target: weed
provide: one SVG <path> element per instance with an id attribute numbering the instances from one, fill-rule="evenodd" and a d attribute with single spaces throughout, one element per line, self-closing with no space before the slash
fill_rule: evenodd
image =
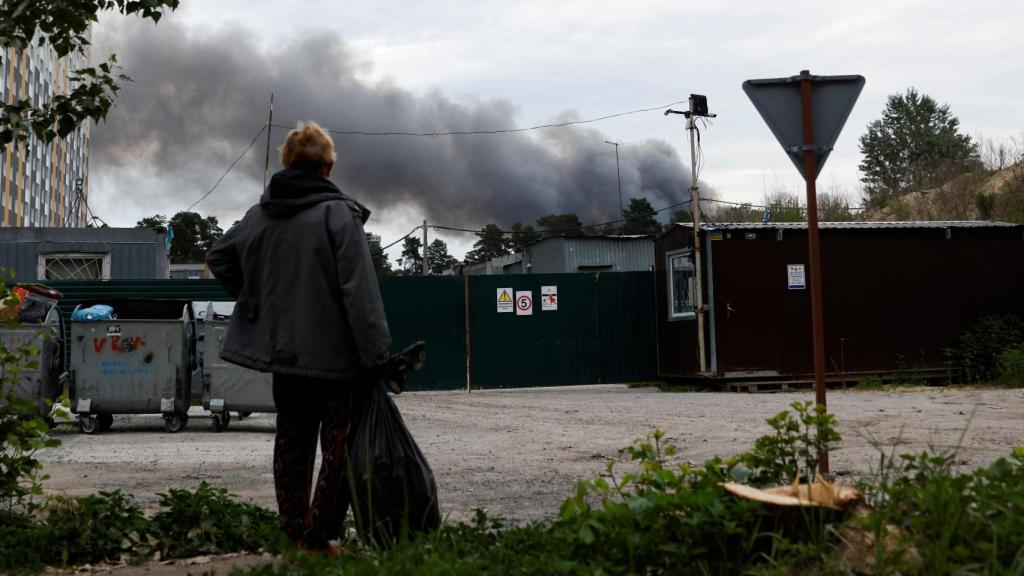
<path id="1" fill-rule="evenodd" d="M 276 514 L 257 506 L 234 501 L 226 490 L 212 488 L 204 480 L 195 491 L 172 489 L 166 494 L 161 494 L 160 505 L 163 509 L 151 519 L 151 529 L 157 551 L 164 557 L 184 557 L 228 551 L 256 551 L 271 545 L 277 546 L 276 539 L 279 535 Z"/>
<path id="2" fill-rule="evenodd" d="M 884 390 L 886 387 L 882 378 L 876 375 L 866 376 L 859 378 L 856 387 L 857 390 L 866 391 L 875 391 Z"/>
<path id="3" fill-rule="evenodd" d="M 821 457 L 836 446 L 841 439 L 841 435 L 835 430 L 836 421 L 834 416 L 826 412 L 822 406 L 807 401 L 791 403 L 794 414 L 784 410 L 766 421 L 774 429 L 772 434 L 760 437 L 755 442 L 754 448 L 742 457 L 742 462 L 753 471 L 750 482 L 757 485 L 776 485 L 787 484 L 797 479 L 807 482 L 814 480 Z"/>

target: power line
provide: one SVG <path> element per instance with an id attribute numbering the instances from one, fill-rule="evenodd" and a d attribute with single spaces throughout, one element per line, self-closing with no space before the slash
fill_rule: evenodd
<path id="1" fill-rule="evenodd" d="M 382 250 L 386 250 L 399 242 L 403 241 L 414 233 L 422 228 L 422 226 L 415 226 L 410 232 L 391 243 L 383 247 Z"/>
<path id="2" fill-rule="evenodd" d="M 355 130 L 332 129 L 324 128 L 330 134 L 368 136 L 401 136 L 424 137 L 475 135 L 487 135 L 528 132 L 542 129 L 557 128 L 597 122 L 618 117 L 659 110 L 686 102 L 685 100 L 670 103 L 665 105 L 616 113 L 590 119 L 536 125 L 522 128 L 504 129 L 433 132 L 395 131 L 380 132 Z M 294 127 L 274 124 L 273 127 L 291 129 Z"/>
<path id="3" fill-rule="evenodd" d="M 263 124 L 250 143 L 246 148 L 231 164 L 227 169 L 217 180 L 210 190 L 199 199 L 189 206 L 186 212 L 190 212 L 194 207 L 210 196 L 228 174 L 235 166 L 252 148 L 263 131 L 267 129 L 267 125 Z"/>

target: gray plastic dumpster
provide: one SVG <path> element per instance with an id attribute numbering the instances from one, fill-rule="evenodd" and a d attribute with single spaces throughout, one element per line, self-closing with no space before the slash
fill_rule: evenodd
<path id="1" fill-rule="evenodd" d="M 276 412 L 272 391 L 272 375 L 229 363 L 220 357 L 220 350 L 227 332 L 230 316 L 225 314 L 218 314 L 212 302 L 207 309 L 204 320 L 205 340 L 203 379 L 203 406 L 212 413 L 213 430 L 220 432 L 228 427 L 230 420 L 230 411 L 235 411 L 241 416 L 255 412 Z M 218 308 L 224 313 L 224 303 L 218 303 Z"/>
<path id="2" fill-rule="evenodd" d="M 59 311 L 54 305 L 47 313 L 42 323 L 22 322 L 19 327 L 11 329 L 0 326 L 0 342 L 4 348 L 12 350 L 22 346 L 33 346 L 38 352 L 25 360 L 30 362 L 34 360 L 39 364 L 37 368 L 22 368 L 19 378 L 13 385 L 14 396 L 34 402 L 41 415 L 48 418 L 52 404 L 62 391 L 61 376 L 63 372 L 64 356 L 61 351 L 61 320 Z"/>
<path id="3" fill-rule="evenodd" d="M 80 430 L 88 434 L 109 429 L 116 414 L 163 414 L 167 432 L 178 432 L 187 425 L 191 388 L 191 376 L 195 366 L 194 317 L 191 302 L 168 300 L 117 300 L 101 302 L 113 307 L 116 320 L 71 321 L 70 358 L 72 411 L 79 415 Z M 78 307 L 86 307 L 95 303 L 86 303 Z"/>

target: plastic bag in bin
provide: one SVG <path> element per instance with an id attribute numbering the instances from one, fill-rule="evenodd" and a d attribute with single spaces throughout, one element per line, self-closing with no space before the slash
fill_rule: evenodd
<path id="1" fill-rule="evenodd" d="M 113 308 L 107 305 L 98 304 L 85 308 L 81 308 L 74 311 L 72 317 L 72 321 L 99 321 L 116 319 Z"/>
<path id="2" fill-rule="evenodd" d="M 347 479 L 357 530 L 364 542 L 385 547 L 396 541 L 413 539 L 416 533 L 430 531 L 437 528 L 441 521 L 436 484 L 431 468 L 409 432 L 396 405 L 387 392 L 383 382 L 373 386 L 361 403 L 357 403 L 355 419 L 347 440 L 348 468 Z"/>

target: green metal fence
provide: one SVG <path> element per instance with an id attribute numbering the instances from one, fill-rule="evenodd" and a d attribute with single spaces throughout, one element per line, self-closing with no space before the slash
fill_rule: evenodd
<path id="1" fill-rule="evenodd" d="M 426 368 L 410 377 L 410 390 L 465 389 L 469 383 L 475 388 L 546 386 L 653 380 L 657 373 L 654 278 L 650 272 L 588 274 L 539 274 L 451 277 L 388 277 L 381 279 L 381 289 L 396 351 L 419 339 L 428 341 Z M 214 280 L 142 280 L 136 281 L 48 282 L 64 294 L 60 308 L 66 320 L 78 303 L 130 298 L 228 301 L 232 300 Z M 556 309 L 544 309 L 542 287 L 556 287 Z M 528 314 L 518 313 L 517 293 L 528 293 L 532 304 Z M 511 302 L 499 302 L 500 290 L 508 289 Z"/>

